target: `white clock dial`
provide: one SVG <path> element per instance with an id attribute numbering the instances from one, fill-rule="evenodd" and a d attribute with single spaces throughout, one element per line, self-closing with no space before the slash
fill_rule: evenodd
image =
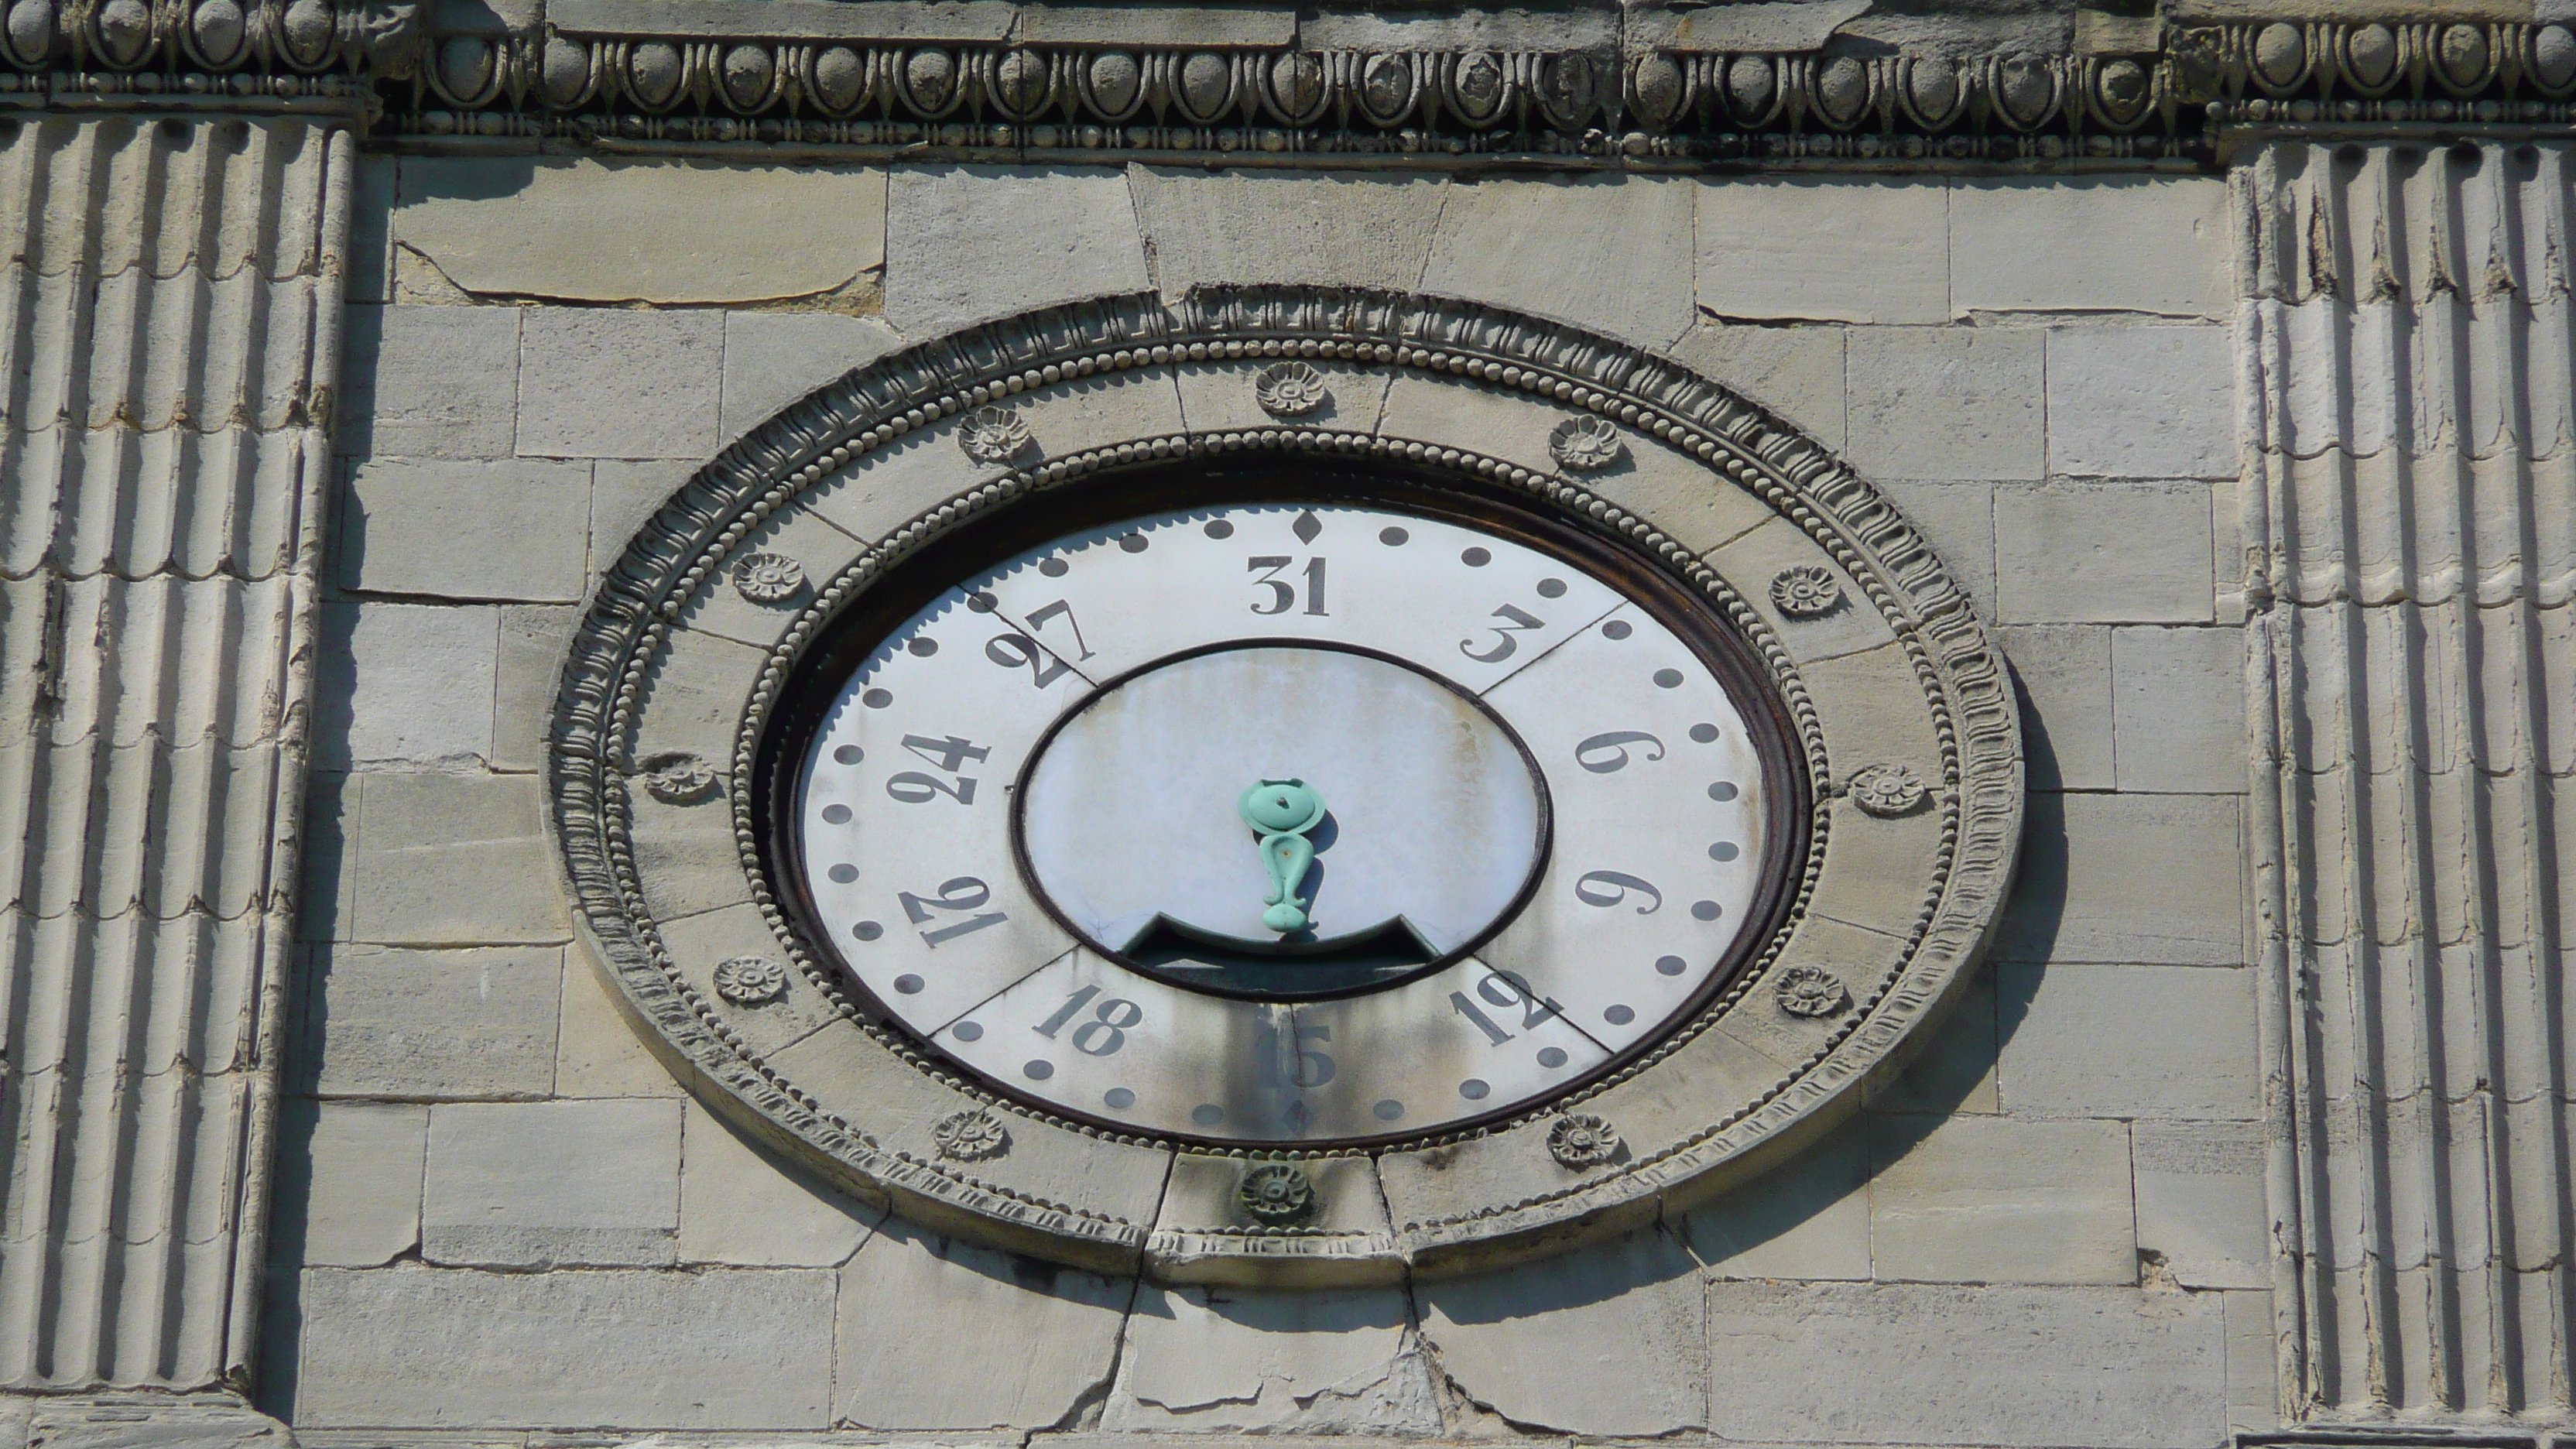
<path id="1" fill-rule="evenodd" d="M 891 1019 L 1004 1091 L 1127 1130 L 1234 1143 L 1316 1143 L 1424 1133 L 1545 1100 L 1619 1060 L 1694 1009 L 1744 947 L 1778 864 L 1768 726 L 1744 709 L 1697 644 L 1593 567 L 1504 530 L 1388 508 L 1268 502 L 1158 514 L 1070 534 L 958 580 L 861 655 L 804 745 L 790 813 L 814 928 Z"/>

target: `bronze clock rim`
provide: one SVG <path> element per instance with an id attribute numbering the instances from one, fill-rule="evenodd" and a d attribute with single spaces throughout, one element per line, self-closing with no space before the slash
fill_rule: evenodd
<path id="1" fill-rule="evenodd" d="M 1223 1153 L 1381 1151 L 1470 1132 L 1540 1112 L 1623 1072 L 1724 1003 L 1787 926 L 1809 849 L 1815 797 L 1795 720 L 1755 650 L 1670 568 L 1609 530 L 1446 469 L 1365 459 L 1321 459 L 1282 446 L 1217 458 L 1157 460 L 1114 468 L 948 525 L 872 579 L 815 631 L 787 669 L 753 755 L 752 808 L 759 866 L 788 929 L 815 960 L 830 963 L 830 983 L 869 1023 L 910 1043 L 922 1059 L 1012 1106 L 1127 1139 Z M 990 566 L 1048 541 L 1118 522 L 1214 506 L 1287 505 L 1368 507 L 1473 527 L 1578 566 L 1653 613 L 1714 676 L 1752 732 L 1764 782 L 1766 837 L 1782 846 L 1757 883 L 1744 927 L 1687 1000 L 1642 1038 L 1547 1092 L 1422 1129 L 1330 1139 L 1253 1140 L 1146 1129 L 1028 1093 L 946 1052 L 895 1012 L 858 976 L 820 916 L 808 885 L 794 801 L 802 763 L 830 705 L 870 652 L 932 598 Z M 1543 849 L 1522 891 L 1480 941 L 1500 931 L 1525 908 L 1546 868 Z M 1027 879 L 1014 800 L 1013 865 Z M 1044 890 L 1032 892 L 1061 925 Z M 1051 721 L 1045 739 L 1078 707 Z"/>

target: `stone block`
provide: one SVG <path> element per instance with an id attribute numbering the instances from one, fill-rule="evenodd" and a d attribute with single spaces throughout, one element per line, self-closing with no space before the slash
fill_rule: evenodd
<path id="1" fill-rule="evenodd" d="M 2085 625 L 2025 625 L 1997 630 L 2017 685 L 2029 784 L 2033 790 L 2109 790 L 2115 781 L 2111 629 Z"/>
<path id="2" fill-rule="evenodd" d="M 2267 1291 L 2232 1291 L 2221 1294 L 2224 1304 L 2229 1411 L 2228 1428 L 2236 1433 L 2261 1433 L 2275 1431 L 2284 1420 L 2272 1295 Z"/>
<path id="3" fill-rule="evenodd" d="M 2082 1284 L 2134 1284 L 2137 1271 L 2126 1125 L 2113 1122 L 2046 1122 L 1964 1115 L 1947 1118 L 1869 1116 L 1874 1174 L 1870 1187 L 1870 1235 L 1876 1276 L 1882 1281 Z"/>
<path id="4" fill-rule="evenodd" d="M 828 1421 L 834 1282 L 828 1270 L 609 1271 L 539 1274 L 449 1270 L 406 1266 L 368 1271 L 308 1269 L 302 1295 L 306 1323 L 297 1409 L 298 1427 L 406 1424 L 429 1429 L 540 1424 L 667 1429 L 823 1429 Z"/>
<path id="5" fill-rule="evenodd" d="M 2166 484 L 2066 484 L 1998 488 L 1995 500 L 2000 612 L 2005 623 L 2204 623 L 2213 620 L 2211 509 L 2207 484 Z"/>
<path id="6" fill-rule="evenodd" d="M 1270 364 L 1256 360 L 1181 364 L 1171 369 L 1186 427 L 1195 432 L 1277 428 L 1281 421 L 1260 408 L 1254 382 Z M 1396 371 L 1373 364 L 1321 358 L 1310 363 L 1325 382 L 1326 399 L 1312 411 L 1297 417 L 1297 424 L 1341 431 L 1374 432 L 1381 424 L 1385 400 Z"/>
<path id="7" fill-rule="evenodd" d="M 344 297 L 350 304 L 379 304 L 389 300 L 392 271 L 391 244 L 391 216 L 397 189 L 397 158 L 387 155 L 360 156 L 352 196 Z"/>
<path id="8" fill-rule="evenodd" d="M 2230 478 L 2239 472 L 2235 407 L 2235 354 L 2230 328 L 2209 327 L 2058 328 L 2047 333 L 2047 395 L 2050 475 L 2133 478 Z"/>
<path id="9" fill-rule="evenodd" d="M 843 1196 L 802 1168 L 758 1147 L 702 1106 L 690 1101 L 683 1126 L 678 1234 L 678 1260 L 687 1263 L 718 1263 L 749 1266 L 839 1266 L 855 1252 L 883 1211 Z"/>
<path id="10" fill-rule="evenodd" d="M 534 771 L 543 769 L 548 759 L 548 733 L 564 658 L 580 616 L 576 608 L 538 605 L 513 605 L 499 608 L 492 730 L 492 762 L 497 770 Z"/>
<path id="11" fill-rule="evenodd" d="M 1651 348 L 1665 348 L 1692 326 L 1695 310 L 1692 289 L 1694 182 L 1629 175 L 1600 178 L 1533 180 L 1488 179 L 1449 190 L 1420 290 L 1510 307 L 1559 319 Z"/>
<path id="12" fill-rule="evenodd" d="M 1993 951 L 2002 960 L 2235 965 L 2243 962 L 2242 834 L 2237 800 L 2225 796 L 2037 795 L 2029 798 L 2018 878 Z"/>
<path id="13" fill-rule="evenodd" d="M 516 451 L 522 456 L 705 459 L 717 450 L 724 336 L 724 315 L 709 311 L 525 308 Z"/>
<path id="14" fill-rule="evenodd" d="M 1981 967 L 1897 1079 L 1869 1094 L 1869 1110 L 1888 1113 L 1994 1113 L 2000 1111 L 1997 1078 L 1999 1053 L 1995 989 L 1991 970 Z"/>
<path id="15" fill-rule="evenodd" d="M 2080 1443 L 2110 1449 L 2205 1449 L 2225 1442 L 2226 1381 L 2221 1307 L 2213 1298 L 2112 1288 L 1723 1283 L 1710 1286 L 1713 1429 L 1730 1441 L 1761 1443 L 1989 1444 L 2045 1449 Z"/>
<path id="16" fill-rule="evenodd" d="M 2004 963 L 1998 967 L 1998 1006 L 2004 1034 L 2002 1099 L 2008 1111 L 2025 1114 L 2161 1119 L 2253 1119 L 2260 1115 L 2254 995 L 2250 970 L 2185 966 Z"/>
<path id="17" fill-rule="evenodd" d="M 2132 1129 L 2138 1244 L 2141 1255 L 2183 1287 L 2198 1289 L 2264 1289 L 2270 1287 L 2269 1216 L 2265 1199 L 2265 1132 L 2261 1123 L 2138 1123 Z"/>
<path id="18" fill-rule="evenodd" d="M 316 951 L 307 984 L 305 1060 L 313 1065 L 313 1089 L 325 1096 L 461 1099 L 545 1096 L 552 1088 L 563 950 L 554 946 L 428 951 L 341 946 Z"/>
<path id="19" fill-rule="evenodd" d="M 422 1234 L 424 1259 L 444 1265 L 537 1269 L 565 1266 L 652 1266 L 674 1262 L 679 1217 L 682 1104 L 671 1101 L 626 1100 L 440 1105 L 431 1113 Z"/>
<path id="20" fill-rule="evenodd" d="M 475 458 L 509 457 L 513 451 L 520 355 L 520 308 L 351 306 L 348 310 L 343 342 L 343 393 L 335 446 L 342 452 L 356 455 Z"/>
<path id="21" fill-rule="evenodd" d="M 2045 341 L 2037 331 L 1947 327 L 1862 329 L 1852 333 L 1847 344 L 1849 456 L 1853 466 L 1875 477 L 1909 479 L 2036 480 L 2047 471 L 2042 392 Z"/>
<path id="22" fill-rule="evenodd" d="M 1403 173 L 1252 171 L 1215 173 L 1134 166 L 1127 175 L 1155 286 L 1170 298 L 1210 285 L 1314 283 L 1413 291 L 1421 287 L 1450 188 L 1445 178 Z"/>
<path id="23" fill-rule="evenodd" d="M 2123 628 L 2111 632 L 2117 788 L 2123 791 L 2229 793 L 2246 790 L 2250 744 L 2245 709 L 2245 638 L 2237 628 Z"/>
<path id="24" fill-rule="evenodd" d="M 1949 208 L 1948 188 L 1938 180 L 1728 180 L 1700 187 L 1697 224 L 1697 293 L 1701 311 L 1721 318 L 1755 320 L 1792 319 L 1894 324 L 1943 322 L 1949 317 L 1948 249 L 1943 244 Z"/>
<path id="25" fill-rule="evenodd" d="M 515 460 L 496 462 L 405 460 L 364 462 L 350 481 L 339 516 L 339 568 L 342 588 L 374 594 L 420 595 L 451 599 L 574 602 L 585 586 L 590 483 L 588 465 Z"/>
<path id="26" fill-rule="evenodd" d="M 477 766 L 492 753 L 491 702 L 495 681 L 498 613 L 492 607 L 404 604 L 375 601 L 323 603 L 321 653 L 316 682 L 315 756 L 322 768 L 395 765 Z"/>
<path id="27" fill-rule="evenodd" d="M 883 264 L 884 173 L 860 168 L 599 160 L 585 156 L 406 157 L 394 225 L 397 242 L 427 258 L 453 284 L 472 294 L 600 302 L 717 303 L 802 297 L 841 290 Z"/>
<path id="28" fill-rule="evenodd" d="M 351 919 L 355 878 L 351 853 L 358 804 L 359 778 L 317 769 L 308 779 L 303 820 L 303 846 L 299 867 L 297 940 L 305 941 L 346 940 Z"/>
<path id="29" fill-rule="evenodd" d="M 692 460 L 600 460 L 593 465 L 593 490 L 589 534 L 589 567 L 594 576 L 603 574 L 616 563 L 636 534 L 702 465 Z"/>
<path id="30" fill-rule="evenodd" d="M 966 1244 L 890 1218 L 841 1271 L 834 1422 L 850 1427 L 883 1431 L 1036 1428 L 1061 1422 L 1079 1404 L 1105 1387 L 1117 1355 L 1122 1317 L 1132 1302 L 1136 1284 Z M 975 1352 L 960 1352 L 959 1336 L 972 1334 Z"/>
<path id="31" fill-rule="evenodd" d="M 735 312 L 727 314 L 719 432 L 727 439 L 739 438 L 800 398 L 893 350 L 901 341 L 892 329 L 877 319 L 818 312 Z"/>
<path id="32" fill-rule="evenodd" d="M 1677 1241 L 1660 1231 L 1651 1229 L 1503 1273 L 1434 1283 L 1416 1289 L 1422 1333 L 1456 1390 L 1527 1432 L 1603 1436 L 1656 1436 L 1699 1429 L 1708 1424 L 1705 1305 L 1695 1263 Z"/>
<path id="33" fill-rule="evenodd" d="M 355 939 L 382 943 L 464 945 L 565 940 L 571 932 L 557 877 L 561 870 L 542 832 L 541 781 L 532 776 L 384 774 L 369 777 L 362 793 L 353 926 Z"/>
<path id="34" fill-rule="evenodd" d="M 1868 1280 L 1872 1275 L 1868 1197 L 1869 1161 L 1867 1127 L 1854 1121 L 1761 1176 L 1687 1215 L 1684 1230 L 1693 1251 L 1715 1277 L 1796 1280 Z"/>
<path id="35" fill-rule="evenodd" d="M 1692 328 L 1671 350 L 1672 357 L 1785 420 L 1825 447 L 1839 453 L 1847 444 L 1845 358 L 1845 329 L 1839 326 L 1754 326 L 1712 324 Z"/>
<path id="36" fill-rule="evenodd" d="M 645 1028 L 633 1021 L 585 949 L 566 952 L 556 1063 L 555 1095 L 568 1098 L 674 1097 L 683 1093 L 672 1072 L 643 1042 Z"/>
<path id="37" fill-rule="evenodd" d="M 1876 484 L 1878 491 L 1903 513 L 1935 551 L 1947 574 L 1967 596 L 1978 615 L 1990 624 L 1997 616 L 1998 597 L 1995 564 L 1994 487 L 1985 483 L 1888 481 Z"/>
<path id="38" fill-rule="evenodd" d="M 1961 182 L 1951 197 L 1949 242 L 1950 298 L 1953 311 L 2131 311 L 2163 315 L 2223 318 L 2232 312 L 2231 249 L 2224 178 L 2211 177 L 1994 179 Z"/>
<path id="39" fill-rule="evenodd" d="M 1410 1307 L 1399 1289 L 1358 1292 L 1244 1293 L 1199 1287 L 1170 1288 L 1141 1285 L 1127 1323 L 1119 1380 L 1101 1416 L 1104 1430 L 1435 1436 L 1443 1427 L 1432 1373 L 1418 1347 L 1407 1343 Z"/>
<path id="40" fill-rule="evenodd" d="M 1894 637 L 1890 626 L 1847 572 L 1796 523 L 1775 515 L 1770 520 L 1708 554 L 1710 561 L 1729 578 L 1746 581 L 1746 602 L 1768 623 L 1798 663 L 1822 662 L 1887 647 Z M 1791 616 L 1781 611 L 1768 586 L 1788 569 L 1818 567 L 1827 570 L 1842 595 L 1842 605 L 1820 615 Z"/>
<path id="41" fill-rule="evenodd" d="M 277 1163 L 277 1208 L 271 1259 L 306 1266 L 377 1267 L 411 1251 L 418 1243 L 428 1107 L 414 1104 L 325 1103 L 297 1100 L 283 1104 Z"/>
<path id="42" fill-rule="evenodd" d="M 1074 168 L 944 166 L 896 170 L 891 177 L 886 224 L 886 319 L 907 334 L 926 337 L 977 321 L 1089 296 L 1140 292 L 1152 287 L 1126 178 L 1119 172 Z"/>

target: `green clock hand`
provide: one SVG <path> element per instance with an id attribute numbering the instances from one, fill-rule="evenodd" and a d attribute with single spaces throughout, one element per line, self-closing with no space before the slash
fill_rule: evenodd
<path id="1" fill-rule="evenodd" d="M 1295 893 L 1313 863 L 1314 848 L 1306 833 L 1323 819 L 1326 809 L 1318 793 L 1299 780 L 1260 780 L 1239 797 L 1238 813 L 1259 837 L 1259 846 L 1270 880 L 1263 922 L 1269 929 L 1285 934 L 1306 928 L 1309 919 Z"/>

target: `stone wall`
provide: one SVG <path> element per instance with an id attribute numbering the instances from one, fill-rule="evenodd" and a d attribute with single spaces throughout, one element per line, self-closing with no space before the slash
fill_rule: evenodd
<path id="1" fill-rule="evenodd" d="M 383 1443 L 383 1430 L 469 1429 L 478 1443 L 553 1428 L 946 1432 L 1219 1430 L 1641 1436 L 1700 1430 L 1767 1442 L 2184 1445 L 2275 1422 L 2254 976 L 2247 968 L 2243 725 L 2229 211 L 2218 179 L 1557 180 L 944 166 L 879 171 L 410 156 L 368 160 L 353 243 L 342 481 L 324 630 L 314 812 L 263 1402 L 314 1441 Z M 702 461 L 799 394 L 892 348 L 972 321 L 1083 296 L 1267 280 L 1411 288 L 1535 311 L 1671 353 L 1838 449 L 1915 518 L 2000 632 L 2026 694 L 2034 793 L 2019 895 L 1991 964 L 1914 1071 L 1836 1135 L 1732 1197 L 1617 1242 L 1513 1272 L 1364 1293 L 1282 1296 L 1105 1279 L 938 1237 L 836 1195 L 686 1098 L 573 940 L 539 810 L 540 730 L 576 606 L 640 521 Z"/>

